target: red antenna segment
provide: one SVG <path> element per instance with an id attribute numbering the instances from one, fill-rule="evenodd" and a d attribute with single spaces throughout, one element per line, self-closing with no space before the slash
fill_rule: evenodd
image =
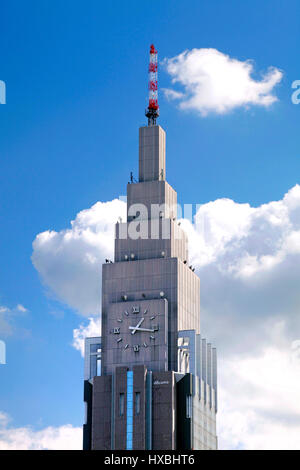
<path id="1" fill-rule="evenodd" d="M 157 73 L 158 69 L 157 56 L 157 51 L 152 43 L 150 47 L 150 53 L 149 70 L 148 68 L 149 76 L 149 81 L 148 85 L 149 91 L 149 103 L 147 108 L 145 114 L 148 119 L 148 126 L 156 125 L 156 120 L 159 115 L 158 96 L 158 84 Z"/>

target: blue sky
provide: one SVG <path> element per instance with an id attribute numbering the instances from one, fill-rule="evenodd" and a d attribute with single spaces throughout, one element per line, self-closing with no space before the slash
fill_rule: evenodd
<path id="1" fill-rule="evenodd" d="M 148 47 L 153 41 L 158 49 L 160 60 L 176 56 L 185 50 L 212 48 L 240 61 L 254 60 L 254 78 L 259 79 L 271 65 L 283 72 L 282 81 L 273 89 L 278 101 L 268 107 L 260 106 L 239 107 L 225 114 L 212 113 L 207 116 L 180 110 L 175 101 L 168 101 L 160 91 L 159 96 L 161 116 L 158 123 L 167 131 L 167 179 L 176 189 L 182 203 L 205 203 L 222 197 L 255 206 L 281 199 L 288 190 L 299 182 L 300 165 L 299 144 L 300 107 L 291 103 L 292 81 L 300 79 L 299 60 L 300 4 L 296 1 L 162 1 L 158 2 L 118 1 L 111 2 L 67 0 L 21 1 L 13 0 L 2 5 L 0 24 L 0 80 L 6 81 L 7 105 L 0 105 L 0 304 L 8 308 L 12 333 L 0 332 L 7 345 L 7 365 L 0 367 L 0 410 L 11 416 L 14 427 L 31 425 L 36 429 L 69 423 L 80 427 L 83 420 L 82 387 L 83 363 L 79 353 L 72 346 L 72 331 L 82 322 L 82 317 L 66 304 L 61 303 L 42 281 L 31 261 L 33 239 L 42 231 L 67 229 L 78 212 L 100 201 L 109 201 L 125 193 L 130 170 L 137 174 L 138 154 L 138 127 L 145 124 L 144 109 L 146 105 Z M 159 87 L 172 87 L 170 76 L 164 67 L 159 68 Z M 17 304 L 25 305 L 27 312 L 16 311 Z"/>

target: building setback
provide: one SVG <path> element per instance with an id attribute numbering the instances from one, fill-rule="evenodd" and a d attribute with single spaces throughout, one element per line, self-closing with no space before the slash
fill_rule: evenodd
<path id="1" fill-rule="evenodd" d="M 217 368 L 216 349 L 200 335 L 200 279 L 189 265 L 187 237 L 177 221 L 177 192 L 166 182 L 165 132 L 156 122 L 156 116 L 148 112 L 148 126 L 139 128 L 139 182 L 131 181 L 127 186 L 127 220 L 116 224 L 114 262 L 106 262 L 102 267 L 102 336 L 85 339 L 84 399 L 86 408 L 86 418 L 83 430 L 83 449 L 129 450 L 217 449 L 216 424 L 217 402 Z"/>

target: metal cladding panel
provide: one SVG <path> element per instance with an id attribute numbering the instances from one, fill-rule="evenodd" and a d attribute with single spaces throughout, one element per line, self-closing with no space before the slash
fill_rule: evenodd
<path id="1" fill-rule="evenodd" d="M 196 374 L 201 380 L 202 374 L 201 370 L 202 366 L 202 355 L 201 340 L 201 336 L 202 335 L 198 334 L 196 336 Z M 199 393 L 201 397 L 201 387 L 199 387 Z"/>
<path id="2" fill-rule="evenodd" d="M 152 397 L 153 377 L 153 373 L 151 370 L 147 372 L 146 383 L 146 449 L 151 451 L 152 447 Z"/>
<path id="3" fill-rule="evenodd" d="M 112 424 L 111 420 L 112 400 L 112 376 L 100 376 L 98 377 L 94 377 L 93 382 L 93 394 L 92 399 L 93 403 L 92 412 L 92 450 L 111 450 L 111 434 Z"/>
<path id="4" fill-rule="evenodd" d="M 192 395 L 193 391 L 193 386 L 192 375 L 188 373 L 182 378 L 177 382 L 177 436 L 177 442 L 176 449 L 183 450 L 188 450 L 192 449 L 192 419 L 187 413 L 187 398 Z"/>
<path id="5" fill-rule="evenodd" d="M 178 264 L 178 330 L 190 330 L 194 329 L 196 333 L 200 333 L 200 280 L 196 274 L 190 269 L 188 265 L 180 262 Z"/>
<path id="6" fill-rule="evenodd" d="M 102 330 L 103 334 L 102 341 L 102 366 L 104 371 L 106 370 L 107 336 L 109 318 L 108 311 L 110 305 L 118 302 L 122 302 L 122 296 L 127 295 L 127 301 L 123 303 L 132 301 L 137 302 L 146 300 L 159 300 L 161 291 L 168 302 L 168 351 L 169 367 L 176 367 L 177 355 L 177 277 L 178 270 L 177 267 L 178 261 L 176 258 L 160 259 L 142 260 L 131 262 L 123 262 L 103 265 L 102 286 Z"/>
<path id="7" fill-rule="evenodd" d="M 165 371 L 168 367 L 168 301 L 165 299 L 151 299 L 145 300 L 110 303 L 106 311 L 105 350 L 103 353 L 103 366 L 105 374 L 110 374 L 114 372 L 117 367 L 124 365 L 130 367 L 138 365 L 144 365 L 154 370 L 160 370 Z"/>
<path id="8" fill-rule="evenodd" d="M 145 206 L 140 214 L 140 218 L 144 219 L 157 218 L 160 212 L 164 212 L 164 216 L 167 218 L 177 218 L 177 193 L 166 181 L 162 180 L 160 181 L 149 181 L 141 183 L 129 183 L 127 186 L 127 220 L 131 221 L 133 216 L 137 216 L 136 212 L 138 208 L 136 205 L 141 204 Z"/>
<path id="9" fill-rule="evenodd" d="M 218 406 L 218 400 L 217 393 L 218 389 L 217 382 L 217 352 L 216 348 L 213 348 L 212 351 L 212 386 L 215 392 L 215 410 L 217 414 Z"/>
<path id="10" fill-rule="evenodd" d="M 164 180 L 165 178 L 166 167 L 165 160 L 165 154 L 166 142 L 164 130 L 159 126 L 152 126 L 148 127 L 141 127 L 139 130 L 139 182 L 158 180 Z"/>
<path id="11" fill-rule="evenodd" d="M 212 356 L 211 345 L 209 342 L 207 345 L 207 383 L 209 386 L 209 403 L 211 407 L 212 405 Z"/>
<path id="12" fill-rule="evenodd" d="M 126 294 L 126 302 L 139 302 L 145 300 L 159 299 L 161 291 L 168 302 L 168 370 L 177 370 L 177 335 L 178 329 L 184 330 L 193 329 L 199 332 L 200 316 L 200 284 L 199 279 L 187 265 L 175 258 L 163 258 L 159 259 L 152 259 L 113 263 L 103 265 L 102 284 L 102 367 L 105 374 L 107 361 L 107 341 L 109 316 L 108 311 L 111 304 L 120 303 Z"/>
<path id="13" fill-rule="evenodd" d="M 92 428 L 92 387 L 91 383 L 87 380 L 85 380 L 84 383 L 84 399 L 86 410 L 86 421 L 84 425 L 83 426 L 83 450 L 91 450 Z"/>
<path id="14" fill-rule="evenodd" d="M 113 447 L 118 450 L 122 450 L 126 449 L 126 418 L 127 410 L 126 406 L 127 400 L 127 367 L 117 367 L 114 376 L 114 384 L 113 391 L 114 403 L 112 417 L 114 439 L 114 443 Z M 124 406 L 123 413 L 121 413 L 120 404 L 120 394 L 123 394 L 124 398 Z"/>
<path id="15" fill-rule="evenodd" d="M 89 380 L 93 378 L 93 377 L 97 375 L 97 359 L 101 359 L 101 344 L 102 342 L 101 337 L 89 337 L 85 339 L 84 366 L 84 380 Z"/>
<path id="16" fill-rule="evenodd" d="M 116 223 L 115 253 L 115 262 L 130 262 L 134 260 L 176 257 L 184 262 L 188 263 L 188 241 L 186 235 L 177 222 L 168 218 L 158 218 L 154 220 L 136 220 L 126 223 Z"/>
<path id="17" fill-rule="evenodd" d="M 127 221 L 129 222 L 138 216 L 142 220 L 156 219 L 163 214 L 165 217 L 170 219 L 177 218 L 177 192 L 165 181 L 148 181 L 144 183 L 129 183 L 127 186 Z"/>
<path id="18" fill-rule="evenodd" d="M 171 370 L 166 372 L 153 372 L 152 403 L 152 421 L 153 425 L 152 432 L 152 450 L 172 450 L 176 449 L 176 397 L 175 374 Z"/>
<path id="19" fill-rule="evenodd" d="M 133 449 L 146 449 L 146 435 L 147 431 L 146 424 L 146 412 L 147 414 L 146 405 L 146 382 L 147 370 L 144 365 L 133 366 L 133 408 L 134 406 L 133 415 Z M 139 409 L 137 409 L 137 395 L 139 395 Z"/>
<path id="20" fill-rule="evenodd" d="M 207 373 L 207 350 L 206 339 L 202 339 L 201 343 L 202 341 L 201 364 L 202 362 L 201 367 L 202 377 L 201 377 L 204 383 L 204 400 L 206 403 L 206 393 Z"/>

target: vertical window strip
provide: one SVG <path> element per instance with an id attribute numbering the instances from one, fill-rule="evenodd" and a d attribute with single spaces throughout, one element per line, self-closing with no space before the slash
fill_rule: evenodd
<path id="1" fill-rule="evenodd" d="M 136 392 L 135 395 L 135 414 L 138 415 L 140 414 L 140 392 Z"/>
<path id="2" fill-rule="evenodd" d="M 132 450 L 133 446 L 133 371 L 128 371 L 127 374 L 127 413 L 126 434 L 126 449 L 128 450 Z"/>
<path id="3" fill-rule="evenodd" d="M 119 400 L 119 413 L 120 417 L 124 415 L 124 407 L 125 409 L 124 402 L 124 393 L 120 393 Z"/>
<path id="4" fill-rule="evenodd" d="M 191 395 L 187 395 L 186 398 L 186 418 L 192 418 L 192 397 Z"/>

